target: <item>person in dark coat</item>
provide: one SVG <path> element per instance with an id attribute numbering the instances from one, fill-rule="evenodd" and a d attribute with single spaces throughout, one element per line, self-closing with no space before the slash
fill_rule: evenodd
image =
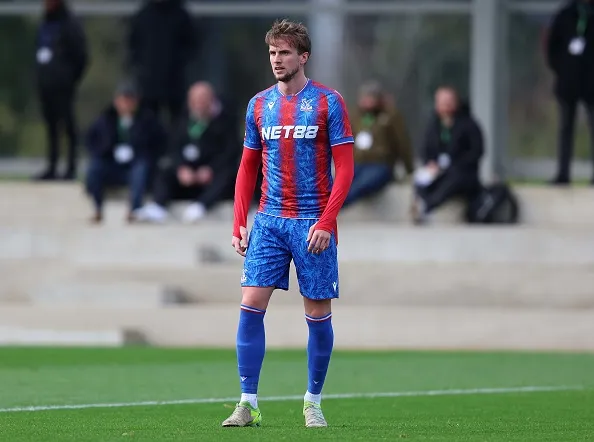
<path id="1" fill-rule="evenodd" d="M 548 37 L 547 48 L 547 56 L 548 64 L 555 76 L 555 83 L 554 90 L 559 106 L 560 129 L 558 143 L 558 167 L 557 174 L 553 181 L 554 184 L 569 184 L 571 180 L 570 165 L 573 155 L 574 139 L 574 130 L 577 106 L 579 102 L 583 102 L 586 108 L 591 136 L 592 155 L 594 161 L 594 0 L 572 0 L 559 11 L 554 17 Z M 591 182 L 594 184 L 594 174 Z"/>
<path id="2" fill-rule="evenodd" d="M 67 167 L 63 178 L 69 180 L 74 179 L 76 175 L 77 147 L 78 141 L 74 107 L 76 92 L 88 63 L 85 35 L 82 27 L 69 10 L 64 0 L 44 0 L 45 12 L 37 34 L 36 49 L 36 69 L 37 85 L 43 117 L 46 125 L 48 146 L 47 155 L 47 169 L 34 178 L 44 180 L 52 180 L 58 178 L 57 169 L 59 154 L 59 133 L 61 128 L 65 129 L 68 139 Z"/>
<path id="3" fill-rule="evenodd" d="M 233 112 L 227 111 L 217 97 L 211 85 L 205 82 L 198 82 L 191 87 L 188 94 L 188 115 L 181 121 L 172 137 L 170 149 L 171 166 L 161 170 L 157 178 L 154 193 L 154 202 L 145 206 L 139 215 L 143 221 L 162 222 L 168 218 L 167 208 L 171 200 L 186 200 L 191 201 L 183 216 L 185 222 L 191 223 L 202 219 L 211 208 L 224 199 L 232 198 L 234 183 L 241 152 L 241 146 L 238 122 Z"/>
<path id="4" fill-rule="evenodd" d="M 480 161 L 484 151 L 483 136 L 480 127 L 471 115 L 469 107 L 460 103 L 457 92 L 452 87 L 442 87 L 437 90 L 435 98 L 435 113 L 428 125 L 422 150 L 422 158 L 424 166 L 415 173 L 415 186 L 416 196 L 413 208 L 413 214 L 415 222 L 424 222 L 428 214 L 448 200 L 456 196 L 462 196 L 471 199 L 480 191 L 481 186 L 479 176 Z"/>
<path id="5" fill-rule="evenodd" d="M 135 221 L 137 212 L 143 204 L 143 199 L 152 167 L 166 143 L 166 131 L 151 110 L 139 108 L 139 95 L 132 83 L 123 83 L 117 89 L 113 103 L 98 118 L 87 133 L 86 144 L 90 158 L 89 167 L 86 179 L 86 188 L 94 203 L 95 209 L 92 221 L 101 222 L 103 218 L 103 209 L 104 189 L 109 186 L 127 186 L 130 191 L 128 221 Z"/>
<path id="6" fill-rule="evenodd" d="M 186 10 L 181 0 L 149 0 L 132 19 L 128 40 L 129 64 L 143 96 L 142 105 L 151 109 L 158 116 L 162 109 L 168 109 L 173 127 L 183 113 L 187 86 L 186 75 L 187 67 L 196 55 L 197 45 L 196 33 L 191 16 Z"/>

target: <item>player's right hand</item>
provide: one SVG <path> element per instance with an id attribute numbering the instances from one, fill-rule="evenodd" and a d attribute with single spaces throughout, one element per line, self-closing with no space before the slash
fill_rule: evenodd
<path id="1" fill-rule="evenodd" d="M 241 225 L 240 230 L 241 239 L 234 236 L 232 238 L 232 245 L 235 249 L 237 253 L 244 257 L 246 256 L 246 252 L 248 245 L 248 236 L 247 229 Z"/>

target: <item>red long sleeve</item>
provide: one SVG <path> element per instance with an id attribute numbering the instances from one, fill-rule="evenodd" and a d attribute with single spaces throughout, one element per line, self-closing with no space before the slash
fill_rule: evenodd
<path id="1" fill-rule="evenodd" d="M 330 232 L 334 232 L 337 240 L 337 216 L 348 194 L 354 175 L 354 160 L 353 143 L 338 145 L 332 148 L 332 154 L 335 166 L 335 177 L 334 182 L 328 202 L 317 224 L 316 229 Z"/>
<path id="2" fill-rule="evenodd" d="M 238 172 L 235 186 L 234 207 L 234 213 L 233 236 L 241 239 L 240 227 L 247 227 L 247 218 L 250 205 L 254 193 L 259 167 L 261 163 L 262 151 L 248 148 L 244 148 L 241 161 Z"/>

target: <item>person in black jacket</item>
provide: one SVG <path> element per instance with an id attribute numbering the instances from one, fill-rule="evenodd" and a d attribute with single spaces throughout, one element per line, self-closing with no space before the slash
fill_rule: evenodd
<path id="1" fill-rule="evenodd" d="M 37 87 L 47 131 L 48 147 L 48 162 L 46 170 L 34 178 L 44 180 L 52 180 L 57 178 L 57 166 L 59 154 L 59 129 L 63 126 L 68 137 L 68 146 L 67 167 L 63 178 L 69 180 L 74 179 L 76 175 L 77 146 L 78 142 L 74 108 L 76 90 L 82 78 L 88 61 L 84 31 L 80 24 L 70 12 L 64 0 L 44 0 L 45 13 L 37 34 L 36 49 L 36 65 Z"/>
<path id="2" fill-rule="evenodd" d="M 161 123 L 150 110 L 139 108 L 139 96 L 133 84 L 124 82 L 117 89 L 113 103 L 98 118 L 89 130 L 86 139 L 86 143 L 90 156 L 89 168 L 86 179 L 86 189 L 94 201 L 95 211 L 92 221 L 101 223 L 103 216 L 103 200 L 105 186 L 128 186 L 130 190 L 130 202 L 128 221 L 136 221 L 137 210 L 141 208 L 151 169 L 166 143 L 166 133 Z"/>
<path id="3" fill-rule="evenodd" d="M 152 109 L 157 116 L 165 107 L 169 112 L 174 127 L 183 113 L 187 88 L 186 73 L 187 68 L 196 55 L 197 45 L 196 33 L 191 17 L 184 7 L 182 0 L 149 0 L 132 19 L 128 40 L 129 63 L 136 81 L 140 87 L 143 98 L 142 105 Z"/>
<path id="4" fill-rule="evenodd" d="M 416 172 L 415 177 L 416 198 L 413 207 L 413 215 L 416 222 L 424 222 L 429 213 L 454 196 L 464 196 L 470 199 L 474 197 L 480 189 L 479 168 L 484 149 L 482 132 L 477 123 L 471 115 L 468 106 L 461 105 L 456 91 L 450 87 L 442 87 L 437 90 L 435 98 L 435 114 L 429 123 L 426 132 L 422 155 L 424 166 Z"/>
<path id="5" fill-rule="evenodd" d="M 553 181 L 554 184 L 569 184 L 571 180 L 570 165 L 573 153 L 574 141 L 574 129 L 577 105 L 580 101 L 584 102 L 587 112 L 591 136 L 592 155 L 594 160 L 594 0 L 572 0 L 554 16 L 547 43 L 547 54 L 548 64 L 556 78 L 554 91 L 559 105 L 560 127 L 558 146 L 558 169 L 557 174 Z M 591 182 L 594 184 L 594 174 Z"/>
<path id="6" fill-rule="evenodd" d="M 188 94 L 188 116 L 182 120 L 172 138 L 170 151 L 172 160 L 171 166 L 162 170 L 157 178 L 154 193 L 154 202 L 144 207 L 139 216 L 144 220 L 152 222 L 164 222 L 168 217 L 167 207 L 172 199 L 194 201 L 187 208 L 183 216 L 184 221 L 190 223 L 198 221 L 206 215 L 207 211 L 223 199 L 232 197 L 235 177 L 241 152 L 241 144 L 239 138 L 237 119 L 222 106 L 211 85 L 205 82 L 198 82 L 191 87 Z"/>

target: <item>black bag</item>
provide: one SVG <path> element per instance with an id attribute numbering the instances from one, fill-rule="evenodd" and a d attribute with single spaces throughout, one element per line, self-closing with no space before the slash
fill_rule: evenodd
<path id="1" fill-rule="evenodd" d="M 471 200 L 467 208 L 466 218 L 468 223 L 509 224 L 516 224 L 519 220 L 519 204 L 517 198 L 509 187 L 506 184 L 501 183 L 486 187 L 483 187 L 476 197 Z"/>

